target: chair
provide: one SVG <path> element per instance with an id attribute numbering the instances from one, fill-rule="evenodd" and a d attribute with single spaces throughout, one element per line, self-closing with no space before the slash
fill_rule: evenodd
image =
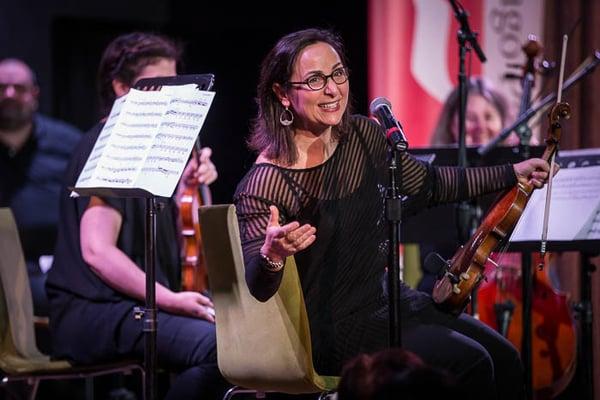
<path id="1" fill-rule="evenodd" d="M 287 258 L 281 285 L 276 294 L 263 304 L 250 295 L 245 279 L 244 266 L 237 219 L 234 205 L 201 206 L 200 218 L 205 258 L 207 262 L 209 281 L 216 313 L 216 322 L 218 365 L 221 372 L 228 381 L 236 386 L 227 393 L 224 399 L 230 399 L 234 394 L 256 392 L 256 398 L 263 398 L 266 391 L 290 394 L 330 392 L 336 388 L 339 377 L 317 375 L 313 365 L 309 325 L 294 257 Z"/>
<path id="2" fill-rule="evenodd" d="M 66 361 L 52 361 L 38 350 L 35 340 L 32 298 L 23 252 L 12 212 L 9 208 L 0 208 L 0 356 L 0 385 L 5 386 L 10 382 L 21 381 L 26 383 L 27 399 L 34 399 L 40 382 L 44 380 L 56 380 L 80 378 L 88 378 L 115 373 L 124 373 L 129 374 L 135 371 L 140 371 L 143 383 L 144 371 L 140 364 L 130 361 L 125 361 L 89 366 L 74 366 Z"/>

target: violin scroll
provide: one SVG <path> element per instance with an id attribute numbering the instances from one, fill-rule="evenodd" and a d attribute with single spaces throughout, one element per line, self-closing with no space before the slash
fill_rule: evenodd
<path id="1" fill-rule="evenodd" d="M 560 140 L 562 132 L 562 128 L 560 122 L 561 119 L 569 119 L 571 114 L 571 108 L 569 104 L 565 102 L 559 102 L 554 105 L 548 113 L 549 125 L 547 136 L 545 140 L 546 147 L 541 157 L 543 159 L 549 162 L 558 149 L 558 144 Z"/>
<path id="2" fill-rule="evenodd" d="M 550 112 L 549 120 L 552 126 L 558 123 L 560 119 L 569 119 L 571 115 L 571 108 L 569 104 L 565 102 L 556 103 L 552 108 Z"/>

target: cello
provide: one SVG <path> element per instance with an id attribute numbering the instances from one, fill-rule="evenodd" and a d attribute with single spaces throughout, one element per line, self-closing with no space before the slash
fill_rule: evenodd
<path id="1" fill-rule="evenodd" d="M 462 312 L 469 302 L 471 294 L 482 282 L 485 276 L 485 265 L 490 264 L 498 270 L 498 265 L 492 253 L 507 243 L 509 238 L 534 190 L 534 186 L 528 182 L 520 180 L 515 187 L 506 191 L 490 209 L 480 225 L 468 241 L 458 249 L 454 256 L 447 263 L 445 273 L 435 283 L 432 296 L 435 302 L 447 310 L 456 314 Z M 534 385 L 538 399 L 550 398 L 565 388 L 574 373 L 575 335 L 570 336 L 569 345 L 558 344 L 556 340 L 560 335 L 566 335 L 563 326 L 572 327 L 572 319 L 558 320 L 557 314 L 552 314 L 553 307 L 557 307 L 562 313 L 569 310 L 561 309 L 566 303 L 556 305 L 551 302 L 544 304 L 543 300 L 555 294 L 548 281 L 539 274 L 533 286 L 538 288 L 534 304 L 538 301 L 538 307 L 547 307 L 550 314 L 534 316 L 534 333 L 539 339 L 537 347 L 533 347 L 535 367 L 541 371 L 534 378 Z M 546 147 L 541 158 L 550 163 L 557 151 L 561 133 L 560 120 L 570 118 L 570 105 L 560 101 L 560 91 L 558 101 L 552 108 L 548 115 L 550 123 L 546 140 Z M 519 292 L 512 289 L 517 286 L 515 278 L 501 290 L 513 294 L 513 304 L 521 300 Z M 558 350 L 563 345 L 567 349 L 567 355 Z M 548 366 L 543 374 L 541 366 Z M 559 90 L 562 86 L 562 72 Z M 521 341 L 516 340 L 517 347 Z M 558 321 L 558 325 L 550 324 Z M 494 318 L 485 317 L 489 320 Z"/>
<path id="2" fill-rule="evenodd" d="M 208 288 L 208 279 L 202 244 L 201 230 L 198 218 L 198 210 L 201 205 L 209 205 L 213 202 L 210 191 L 207 184 L 200 184 L 197 188 L 186 186 L 182 191 L 178 199 L 179 210 L 181 226 L 181 239 L 182 237 L 181 256 L 182 263 L 181 268 L 181 284 L 182 290 L 187 291 L 205 292 Z M 197 139 L 192 155 L 197 161 L 199 166 L 200 143 Z"/>

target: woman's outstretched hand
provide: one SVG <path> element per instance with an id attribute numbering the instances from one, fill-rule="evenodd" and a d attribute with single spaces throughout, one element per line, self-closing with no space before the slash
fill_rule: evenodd
<path id="1" fill-rule="evenodd" d="M 267 227 L 265 241 L 259 252 L 275 262 L 285 261 L 285 258 L 307 248 L 315 241 L 316 228 L 309 224 L 305 224 L 301 226 L 299 222 L 294 221 L 282 226 L 279 225 L 279 212 L 276 206 L 270 206 L 270 218 Z"/>

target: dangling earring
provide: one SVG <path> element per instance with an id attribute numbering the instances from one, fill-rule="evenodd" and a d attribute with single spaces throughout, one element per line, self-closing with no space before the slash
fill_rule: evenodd
<path id="1" fill-rule="evenodd" d="M 291 112 L 287 106 L 285 108 L 280 115 L 279 122 L 280 120 L 281 125 L 285 126 L 289 126 L 293 123 L 294 117 L 293 113 Z"/>

